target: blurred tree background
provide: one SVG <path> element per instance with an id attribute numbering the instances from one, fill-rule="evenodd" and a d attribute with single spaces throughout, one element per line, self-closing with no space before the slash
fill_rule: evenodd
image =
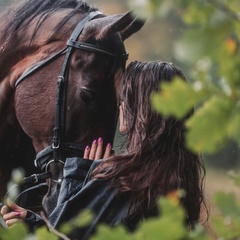
<path id="1" fill-rule="evenodd" d="M 6 6 L 7 6 L 14 2 L 14 0 L 0 0 L 0 11 L 4 10 Z"/>

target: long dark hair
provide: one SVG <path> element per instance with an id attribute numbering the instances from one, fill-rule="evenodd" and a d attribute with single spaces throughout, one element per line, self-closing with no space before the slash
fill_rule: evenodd
<path id="1" fill-rule="evenodd" d="M 123 76 L 123 84 L 121 94 L 121 101 L 124 101 L 125 107 L 123 113 L 127 128 L 126 137 L 126 143 L 127 153 L 112 157 L 105 161 L 93 172 L 93 176 L 96 177 L 111 180 L 112 186 L 116 188 L 120 194 L 126 192 L 132 192 L 130 213 L 140 212 L 144 217 L 150 212 L 156 210 L 156 201 L 161 196 L 165 196 L 171 192 L 180 189 L 185 190 L 186 196 L 181 200 L 187 212 L 187 224 L 192 227 L 199 220 L 201 205 L 204 201 L 203 188 L 203 178 L 205 174 L 205 169 L 200 157 L 186 148 L 184 136 L 185 130 L 184 123 L 184 119 L 178 120 L 172 117 L 166 118 L 157 113 L 153 108 L 150 100 L 152 92 L 158 90 L 162 81 L 170 81 L 175 77 L 179 77 L 185 80 L 185 77 L 181 70 L 171 63 L 159 61 L 145 62 L 139 62 L 135 61 L 129 64 Z M 107 168 L 107 171 L 101 171 Z"/>

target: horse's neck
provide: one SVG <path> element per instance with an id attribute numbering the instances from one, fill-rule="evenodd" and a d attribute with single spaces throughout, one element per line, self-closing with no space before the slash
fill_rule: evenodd
<path id="1" fill-rule="evenodd" d="M 9 111 L 11 114 L 14 112 L 13 103 L 15 87 L 15 83 L 17 79 L 21 76 L 24 71 L 33 65 L 44 59 L 48 58 L 52 54 L 58 51 L 65 46 L 67 36 L 58 33 L 52 41 L 49 41 L 52 32 L 56 25 L 56 21 L 49 19 L 46 23 L 42 24 L 40 28 L 36 32 L 33 39 L 33 32 L 36 26 L 37 25 L 31 24 L 30 27 L 24 30 L 19 30 L 17 34 L 0 39 L 0 70 L 1 68 L 0 77 L 0 120 L 1 124 L 8 116 Z M 3 112 L 8 109 L 10 110 L 6 113 Z"/>
<path id="2" fill-rule="evenodd" d="M 27 68 L 31 66 L 33 62 L 37 61 L 45 56 L 40 52 L 36 56 L 32 55 L 27 56 L 27 54 L 33 50 L 29 48 L 29 49 L 19 46 L 16 52 L 11 50 L 5 54 L 0 55 L 0 67 L 1 71 L 0 80 L 0 119 L 1 127 L 6 124 L 5 129 L 10 125 L 15 125 L 16 120 L 14 108 L 14 102 L 15 82 L 21 75 L 25 70 Z M 15 57 L 19 55 L 23 58 Z M 1 137 L 1 129 L 0 130 L 0 139 Z"/>
<path id="3" fill-rule="evenodd" d="M 68 32 L 70 33 L 72 29 L 68 25 L 67 30 L 62 30 L 67 28 L 65 27 L 56 32 L 53 38 L 53 33 L 55 30 L 57 24 L 64 16 L 68 14 L 70 10 L 65 10 L 54 14 L 47 19 L 38 27 L 38 19 L 34 19 L 29 25 L 29 27 L 21 29 L 11 35 L 7 36 L 3 39 L 0 39 L 0 67 L 1 71 L 0 76 L 0 83 L 6 81 L 10 83 L 13 88 L 16 80 L 23 72 L 26 69 L 35 63 L 40 61 L 48 57 L 52 53 L 56 52 L 65 46 L 68 36 Z M 76 16 L 70 21 L 77 22 L 80 16 Z"/>

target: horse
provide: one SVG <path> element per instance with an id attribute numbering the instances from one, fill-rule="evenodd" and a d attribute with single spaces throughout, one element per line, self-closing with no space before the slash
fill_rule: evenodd
<path id="1" fill-rule="evenodd" d="M 85 146 L 90 145 L 93 140 L 102 137 L 105 143 L 113 143 L 118 114 L 118 89 L 128 56 L 124 45 L 124 41 L 143 27 L 145 21 L 138 18 L 131 12 L 121 14 L 107 15 L 83 1 L 71 0 L 28 0 L 9 7 L 0 18 L 0 114 L 0 172 L 1 198 L 6 190 L 2 188 L 6 183 L 11 170 L 17 166 L 22 166 L 27 174 L 35 173 L 28 178 L 37 183 L 41 180 L 46 182 L 47 188 L 42 203 L 47 214 L 51 213 L 57 200 L 64 162 L 67 157 L 82 156 Z"/>

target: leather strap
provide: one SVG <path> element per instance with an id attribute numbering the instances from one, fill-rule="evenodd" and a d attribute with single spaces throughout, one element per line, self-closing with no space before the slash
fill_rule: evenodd
<path id="1" fill-rule="evenodd" d="M 54 60 L 58 57 L 66 53 L 67 47 L 66 45 L 66 47 L 53 55 L 46 59 L 36 63 L 25 70 L 22 74 L 17 80 L 15 84 L 15 88 L 16 87 L 27 77 L 41 68 L 45 66 L 49 63 Z"/>
<path id="2" fill-rule="evenodd" d="M 112 57 L 116 57 L 116 54 L 114 54 L 108 51 L 96 46 L 92 44 L 87 44 L 89 43 L 75 41 L 70 39 L 69 41 L 68 39 L 67 46 L 69 46 L 75 48 L 84 50 L 93 52 L 98 53 L 100 53 L 111 56 Z"/>

